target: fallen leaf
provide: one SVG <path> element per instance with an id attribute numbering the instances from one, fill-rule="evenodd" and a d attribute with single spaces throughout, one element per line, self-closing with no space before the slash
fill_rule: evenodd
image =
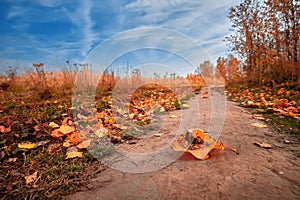
<path id="1" fill-rule="evenodd" d="M 82 158 L 83 157 L 83 153 L 81 152 L 67 152 L 66 155 L 65 159 L 67 160 L 68 159 L 77 158 L 75 157 Z"/>
<path id="2" fill-rule="evenodd" d="M 64 134 L 65 135 L 71 133 L 75 131 L 75 127 L 74 126 L 70 126 L 66 124 L 64 124 L 57 130 L 60 132 Z"/>
<path id="3" fill-rule="evenodd" d="M 164 136 L 163 135 L 163 133 L 155 133 L 157 134 L 153 134 L 153 136 L 158 137 Z"/>
<path id="4" fill-rule="evenodd" d="M 11 126 L 5 127 L 4 125 L 0 125 L 0 132 L 3 133 L 7 133 L 11 131 Z"/>
<path id="5" fill-rule="evenodd" d="M 90 139 L 88 139 L 81 142 L 81 143 L 77 145 L 77 148 L 82 149 L 88 149 L 92 142 L 92 140 Z"/>
<path id="6" fill-rule="evenodd" d="M 81 139 L 77 131 L 73 131 L 75 132 L 70 132 L 72 133 L 68 135 L 67 140 L 69 140 L 72 144 L 76 145 L 81 142 Z"/>
<path id="7" fill-rule="evenodd" d="M 51 128 L 59 128 L 60 126 L 54 122 L 50 122 L 49 125 Z"/>
<path id="8" fill-rule="evenodd" d="M 165 112 L 166 111 L 164 107 L 161 107 L 159 111 L 161 113 Z"/>
<path id="9" fill-rule="evenodd" d="M 134 113 L 130 113 L 129 116 L 130 119 L 133 119 L 135 115 Z"/>
<path id="10" fill-rule="evenodd" d="M 171 115 L 170 118 L 174 118 L 173 119 L 178 117 L 175 115 Z"/>
<path id="11" fill-rule="evenodd" d="M 182 104 L 182 107 L 185 108 L 189 108 L 191 106 L 188 104 Z"/>
<path id="12" fill-rule="evenodd" d="M 16 162 L 18 158 L 10 158 L 9 157 L 8 162 Z"/>
<path id="13" fill-rule="evenodd" d="M 262 124 L 258 122 L 257 123 L 253 123 L 250 125 L 260 128 L 267 128 L 268 126 L 264 124 Z"/>
<path id="14" fill-rule="evenodd" d="M 254 144 L 260 147 L 268 149 L 271 149 L 273 147 L 269 144 L 265 143 L 255 142 Z"/>
<path id="15" fill-rule="evenodd" d="M 264 116 L 263 118 L 262 115 L 256 114 L 255 114 L 253 116 L 254 119 L 261 120 L 265 120 Z"/>
<path id="16" fill-rule="evenodd" d="M 31 175 L 25 176 L 26 184 L 27 185 L 31 183 L 36 181 L 38 173 L 36 172 L 35 172 Z"/>
<path id="17" fill-rule="evenodd" d="M 222 142 L 218 142 L 212 137 L 211 137 L 204 132 L 200 129 L 191 129 L 186 132 L 175 139 L 174 143 L 172 144 L 172 148 L 176 151 L 186 152 L 190 153 L 195 157 L 198 159 L 203 160 L 209 158 L 208 153 L 213 149 L 219 149 L 223 150 L 226 148 L 224 147 L 228 148 L 234 152 L 237 153 L 236 149 L 232 148 L 233 147 L 223 145 L 223 143 Z"/>
<path id="18" fill-rule="evenodd" d="M 73 145 L 69 140 L 65 140 L 63 143 L 63 147 L 66 147 L 67 148 L 72 146 Z"/>
<path id="19" fill-rule="evenodd" d="M 18 148 L 23 149 L 30 149 L 35 148 L 36 144 L 37 143 L 25 142 L 24 143 L 20 143 L 18 144 Z"/>
<path id="20" fill-rule="evenodd" d="M 56 129 L 52 131 L 50 135 L 55 138 L 59 138 L 65 135 L 58 130 L 60 129 Z"/>

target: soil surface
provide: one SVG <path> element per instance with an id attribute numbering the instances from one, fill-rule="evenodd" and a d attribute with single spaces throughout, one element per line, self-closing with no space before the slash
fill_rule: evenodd
<path id="1" fill-rule="evenodd" d="M 211 92 L 208 98 L 200 94 L 190 100 L 191 107 L 187 109 L 174 111 L 155 119 L 152 124 L 156 129 L 149 131 L 135 140 L 119 145 L 118 149 L 129 153 L 129 159 L 123 162 L 111 157 L 109 166 L 87 185 L 83 186 L 76 192 L 64 198 L 67 199 L 101 199 L 105 200 L 112 199 L 247 199 L 300 199 L 300 151 L 299 138 L 280 133 L 275 128 L 260 128 L 250 125 L 256 122 L 264 123 L 265 122 L 254 119 L 250 111 L 240 107 L 233 102 L 225 101 L 226 107 L 224 126 L 222 120 L 222 105 L 220 110 L 218 123 L 223 127 L 219 140 L 226 144 L 238 149 L 239 155 L 229 150 L 220 151 L 214 150 L 209 154 L 210 158 L 206 160 L 198 160 L 188 153 L 179 154 L 174 152 L 169 148 L 176 135 L 187 127 L 192 128 L 200 128 L 209 132 L 212 123 L 210 119 L 213 97 L 220 94 Z M 272 145 L 272 149 L 267 149 L 254 145 L 255 142 L 263 142 Z M 133 157 L 132 163 L 128 162 L 135 153 L 144 153 L 146 162 L 141 162 L 142 157 Z M 156 162 L 152 162 L 147 156 L 150 152 Z M 133 172 L 140 172 L 136 173 L 123 172 L 127 170 Z M 196 124 L 199 127 L 188 127 Z M 124 170 L 117 170 L 122 166 Z M 151 172 L 140 173 L 147 170 Z M 172 114 L 178 116 L 172 118 Z M 166 162 L 161 161 L 164 157 Z"/>

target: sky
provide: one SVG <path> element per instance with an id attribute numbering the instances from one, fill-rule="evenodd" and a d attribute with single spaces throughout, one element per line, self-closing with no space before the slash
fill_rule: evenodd
<path id="1" fill-rule="evenodd" d="M 143 39 L 142 43 L 150 44 L 155 41 L 158 45 L 166 39 L 160 36 L 173 37 L 172 43 L 177 43 L 176 49 L 185 46 L 184 40 L 188 38 L 203 48 L 203 52 L 214 62 L 221 56 L 225 57 L 229 49 L 227 43 L 223 41 L 226 35 L 230 35 L 230 23 L 227 17 L 230 7 L 235 6 L 239 0 L 63 0 L 0 0 L 0 73 L 5 74 L 9 66 L 14 66 L 20 70 L 33 69 L 32 63 L 45 63 L 45 70 L 60 70 L 69 65 L 65 62 L 69 60 L 72 67 L 74 63 L 84 63 L 94 51 L 98 56 L 102 52 L 115 54 L 118 47 L 104 49 L 99 47 L 104 41 L 109 41 L 113 38 L 123 37 L 129 31 L 135 38 L 140 38 L 134 42 L 139 43 Z M 175 59 L 169 51 L 167 56 L 162 50 L 168 50 L 173 47 L 165 46 L 161 49 L 139 49 L 120 55 L 116 55 L 112 62 L 103 64 L 125 65 L 128 61 L 132 65 L 138 65 L 150 63 L 170 64 L 171 60 L 174 65 Z M 166 30 L 170 33 L 177 32 L 175 37 L 157 31 L 150 37 L 142 37 L 144 33 L 138 30 L 152 28 Z M 130 49 L 131 43 L 126 42 L 117 40 L 124 49 Z M 185 59 L 178 59 L 177 66 L 185 65 Z M 136 29 L 139 31 L 130 32 Z"/>

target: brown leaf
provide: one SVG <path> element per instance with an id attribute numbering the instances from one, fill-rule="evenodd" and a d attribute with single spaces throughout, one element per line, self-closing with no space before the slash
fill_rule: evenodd
<path id="1" fill-rule="evenodd" d="M 254 144 L 260 147 L 268 149 L 271 149 L 272 147 L 270 144 L 258 142 L 255 142 Z"/>
<path id="2" fill-rule="evenodd" d="M 70 126 L 66 124 L 64 124 L 57 130 L 60 132 L 64 134 L 65 135 L 71 133 L 75 131 L 75 127 L 74 126 Z"/>
<path id="3" fill-rule="evenodd" d="M 65 135 L 58 130 L 60 129 L 56 129 L 51 132 L 51 136 L 55 138 L 59 138 Z"/>
<path id="4" fill-rule="evenodd" d="M 81 143 L 77 145 L 77 148 L 82 149 L 88 149 L 92 142 L 92 140 L 90 139 L 88 139 L 81 142 Z"/>
<path id="5" fill-rule="evenodd" d="M 36 181 L 37 180 L 37 176 L 38 174 L 39 173 L 35 172 L 31 175 L 27 176 L 25 176 L 26 184 L 27 185 Z"/>
<path id="6" fill-rule="evenodd" d="M 10 158 L 9 157 L 8 162 L 16 162 L 18 158 Z"/>

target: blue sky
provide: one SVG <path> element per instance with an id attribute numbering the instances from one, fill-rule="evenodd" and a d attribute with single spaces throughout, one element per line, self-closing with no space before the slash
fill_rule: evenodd
<path id="1" fill-rule="evenodd" d="M 79 0 L 0 0 L 0 73 L 5 73 L 9 66 L 17 66 L 21 71 L 25 68 L 32 68 L 32 63 L 44 62 L 47 70 L 59 70 L 66 64 L 66 60 L 82 63 L 93 49 L 102 42 L 117 34 L 130 29 L 145 27 L 157 27 L 170 29 L 186 35 L 194 40 L 203 47 L 214 63 L 219 56 L 226 56 L 228 49 L 225 42 L 223 42 L 225 36 L 230 34 L 230 24 L 227 18 L 229 8 L 236 5 L 239 2 L 235 0 Z M 125 63 L 132 55 L 128 57 L 118 58 L 118 63 Z M 140 59 L 142 53 L 138 53 Z M 140 63 L 146 62 L 141 59 Z"/>

